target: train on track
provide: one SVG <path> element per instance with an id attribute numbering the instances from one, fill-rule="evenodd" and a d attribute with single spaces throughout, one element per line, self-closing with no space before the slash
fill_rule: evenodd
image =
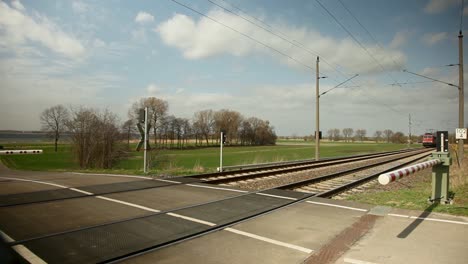
<path id="1" fill-rule="evenodd" d="M 423 139 L 422 142 L 423 146 L 429 148 L 436 147 L 436 134 L 432 133 L 426 133 L 423 135 Z"/>

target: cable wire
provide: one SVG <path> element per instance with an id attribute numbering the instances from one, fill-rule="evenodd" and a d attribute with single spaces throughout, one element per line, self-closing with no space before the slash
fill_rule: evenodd
<path id="1" fill-rule="evenodd" d="M 385 73 L 387 71 L 378 61 L 368 50 L 349 30 L 326 8 L 319 0 L 316 0 L 317 3 L 327 12 L 329 16 L 333 18 L 333 19 L 349 36 L 364 50 L 376 63 Z M 391 75 L 387 75 L 392 79 L 393 82 L 397 83 L 397 82 Z"/>
<path id="2" fill-rule="evenodd" d="M 315 68 L 279 50 L 261 41 L 254 38 L 253 37 L 242 32 L 211 17 L 189 6 L 179 2 L 175 0 L 170 0 L 173 2 L 194 12 L 202 16 L 231 30 L 255 42 L 269 49 L 274 51 L 283 56 L 288 58 L 305 67 L 312 70 L 315 70 Z"/>

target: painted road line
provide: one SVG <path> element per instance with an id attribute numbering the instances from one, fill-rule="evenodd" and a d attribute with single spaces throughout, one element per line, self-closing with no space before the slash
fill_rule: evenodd
<path id="1" fill-rule="evenodd" d="M 40 264 L 47 263 L 23 245 L 19 244 L 12 247 L 15 251 L 31 264 Z M 7 243 L 11 243 L 15 241 L 14 239 L 13 239 L 8 235 L 2 231 L 0 231 L 0 236 L 2 236 Z"/>
<path id="2" fill-rule="evenodd" d="M 155 209 L 139 205 L 123 201 L 106 197 L 102 196 L 95 196 L 96 198 L 105 200 L 117 203 L 122 204 L 133 207 L 141 209 L 148 211 L 155 212 L 162 212 L 159 210 Z"/>
<path id="3" fill-rule="evenodd" d="M 24 246 L 20 244 L 21 245 L 16 245 L 12 247 L 15 251 L 30 263 L 33 264 L 47 264 L 47 263 L 27 248 Z"/>
<path id="4" fill-rule="evenodd" d="M 214 223 L 209 222 L 202 220 L 190 217 L 177 214 L 173 213 L 168 213 L 166 214 L 175 217 L 184 219 L 190 221 L 206 225 L 211 226 L 216 226 L 216 224 Z"/>
<path id="5" fill-rule="evenodd" d="M 272 197 L 277 198 L 283 199 L 294 200 L 298 200 L 298 199 L 290 197 L 275 195 L 264 193 L 256 193 L 254 194 L 260 195 Z"/>
<path id="6" fill-rule="evenodd" d="M 88 195 L 93 195 L 95 194 L 85 191 L 74 188 L 67 188 L 70 190 L 81 193 Z"/>
<path id="7" fill-rule="evenodd" d="M 231 228 L 227 228 L 223 230 L 225 230 L 234 233 L 252 238 L 266 242 L 277 245 L 296 250 L 309 254 L 313 252 L 313 250 L 299 246 L 283 242 L 265 237 L 246 232 L 239 230 Z"/>
<path id="8" fill-rule="evenodd" d="M 309 254 L 314 251 L 313 250 L 295 245 L 280 241 L 261 236 L 231 228 L 226 228 L 223 230 L 230 232 L 245 236 L 251 238 L 259 240 L 273 244 L 293 249 Z M 190 221 L 202 224 L 209 226 L 216 226 L 216 224 L 211 222 L 209 222 L 199 219 L 173 213 L 168 213 L 166 214 L 175 217 L 184 219 Z"/>
<path id="9" fill-rule="evenodd" d="M 365 209 L 364 209 L 352 207 L 344 206 L 333 204 L 324 203 L 320 202 L 310 201 L 306 201 L 306 203 L 309 203 L 314 204 L 327 206 L 340 208 L 352 210 L 366 212 L 369 210 Z"/>
<path id="10" fill-rule="evenodd" d="M 230 191 L 234 192 L 247 193 L 248 191 L 233 189 L 224 188 L 218 187 L 208 186 L 200 185 L 190 184 L 186 184 L 186 186 L 196 187 L 201 188 L 213 189 L 220 190 Z"/>
<path id="11" fill-rule="evenodd" d="M 357 264 L 378 264 L 374 262 L 371 262 L 359 260 L 348 258 L 344 258 L 344 262 L 346 263 Z"/>
<path id="12" fill-rule="evenodd" d="M 181 182 L 169 180 L 161 179 L 155 179 L 153 180 L 159 181 L 171 183 L 180 184 Z"/>
<path id="13" fill-rule="evenodd" d="M 25 179 L 17 178 L 4 177 L 0 177 L 1 178 L 3 179 L 14 180 L 27 182 L 31 182 L 36 183 L 49 185 L 57 187 L 66 189 L 69 188 L 69 187 L 53 183 L 41 181 Z"/>
<path id="14" fill-rule="evenodd" d="M 85 175 L 96 175 L 100 176 L 117 177 L 131 178 L 148 179 L 153 179 L 155 178 L 143 176 L 128 175 L 114 174 L 103 174 L 89 173 L 71 172 L 72 174 Z"/>
<path id="15" fill-rule="evenodd" d="M 2 236 L 5 241 L 9 243 L 11 242 L 15 242 L 14 241 L 12 238 L 2 231 L 0 231 L 0 236 Z"/>
<path id="16" fill-rule="evenodd" d="M 457 221 L 451 220 L 438 219 L 434 218 L 420 217 L 404 215 L 394 214 L 387 214 L 390 216 L 405 218 L 422 220 L 425 221 L 430 221 L 448 223 L 464 225 L 468 225 L 468 222 Z"/>

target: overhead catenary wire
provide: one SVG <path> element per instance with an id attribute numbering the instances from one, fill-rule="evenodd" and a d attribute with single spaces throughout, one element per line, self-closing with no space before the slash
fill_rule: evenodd
<path id="1" fill-rule="evenodd" d="M 241 12 L 247 16 L 259 22 L 259 24 L 245 17 L 238 13 L 234 12 L 234 11 L 211 0 L 207 0 L 207 1 L 228 12 L 256 26 L 285 41 L 296 47 L 301 49 L 315 56 L 319 56 L 323 62 L 329 66 L 332 69 L 347 79 L 348 77 L 346 74 L 342 72 L 336 67 L 332 66 L 330 62 L 329 62 L 322 56 L 316 52 L 307 47 L 302 43 L 292 38 L 286 34 L 281 31 L 276 29 L 272 26 L 265 22 L 251 15 L 247 14 L 247 12 L 237 6 L 234 5 L 225 0 L 220 0 L 224 3 Z M 337 64 L 337 66 L 342 67 L 341 65 Z"/>
<path id="2" fill-rule="evenodd" d="M 386 72 L 387 71 L 375 57 L 369 51 L 350 31 L 327 9 L 319 0 L 316 0 L 316 1 L 339 26 L 356 42 L 374 61 L 383 71 L 384 72 Z M 390 75 L 388 75 L 392 81 L 396 83 L 397 81 Z"/>
<path id="3" fill-rule="evenodd" d="M 236 29 L 213 18 L 187 5 L 182 3 L 175 0 L 171 0 L 171 1 L 196 13 L 206 18 L 227 28 L 253 41 L 269 49 L 274 51 L 283 56 L 288 58 L 305 67 L 312 70 L 315 70 L 315 68 L 279 50 L 255 38 Z"/>
<path id="4" fill-rule="evenodd" d="M 385 50 L 385 49 L 381 44 L 374 36 L 359 20 L 354 14 L 342 1 L 343 0 L 338 0 L 339 2 L 343 7 L 364 30 L 370 37 L 379 47 L 381 50 Z M 396 67 L 401 67 L 404 65 L 402 64 L 398 64 L 391 55 L 389 55 L 392 61 Z"/>

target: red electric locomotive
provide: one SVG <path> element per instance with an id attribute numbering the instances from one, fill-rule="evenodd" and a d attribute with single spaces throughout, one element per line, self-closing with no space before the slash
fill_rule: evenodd
<path id="1" fill-rule="evenodd" d="M 423 136 L 423 138 L 422 143 L 424 147 L 436 147 L 436 138 L 435 134 L 429 133 L 425 133 Z"/>

